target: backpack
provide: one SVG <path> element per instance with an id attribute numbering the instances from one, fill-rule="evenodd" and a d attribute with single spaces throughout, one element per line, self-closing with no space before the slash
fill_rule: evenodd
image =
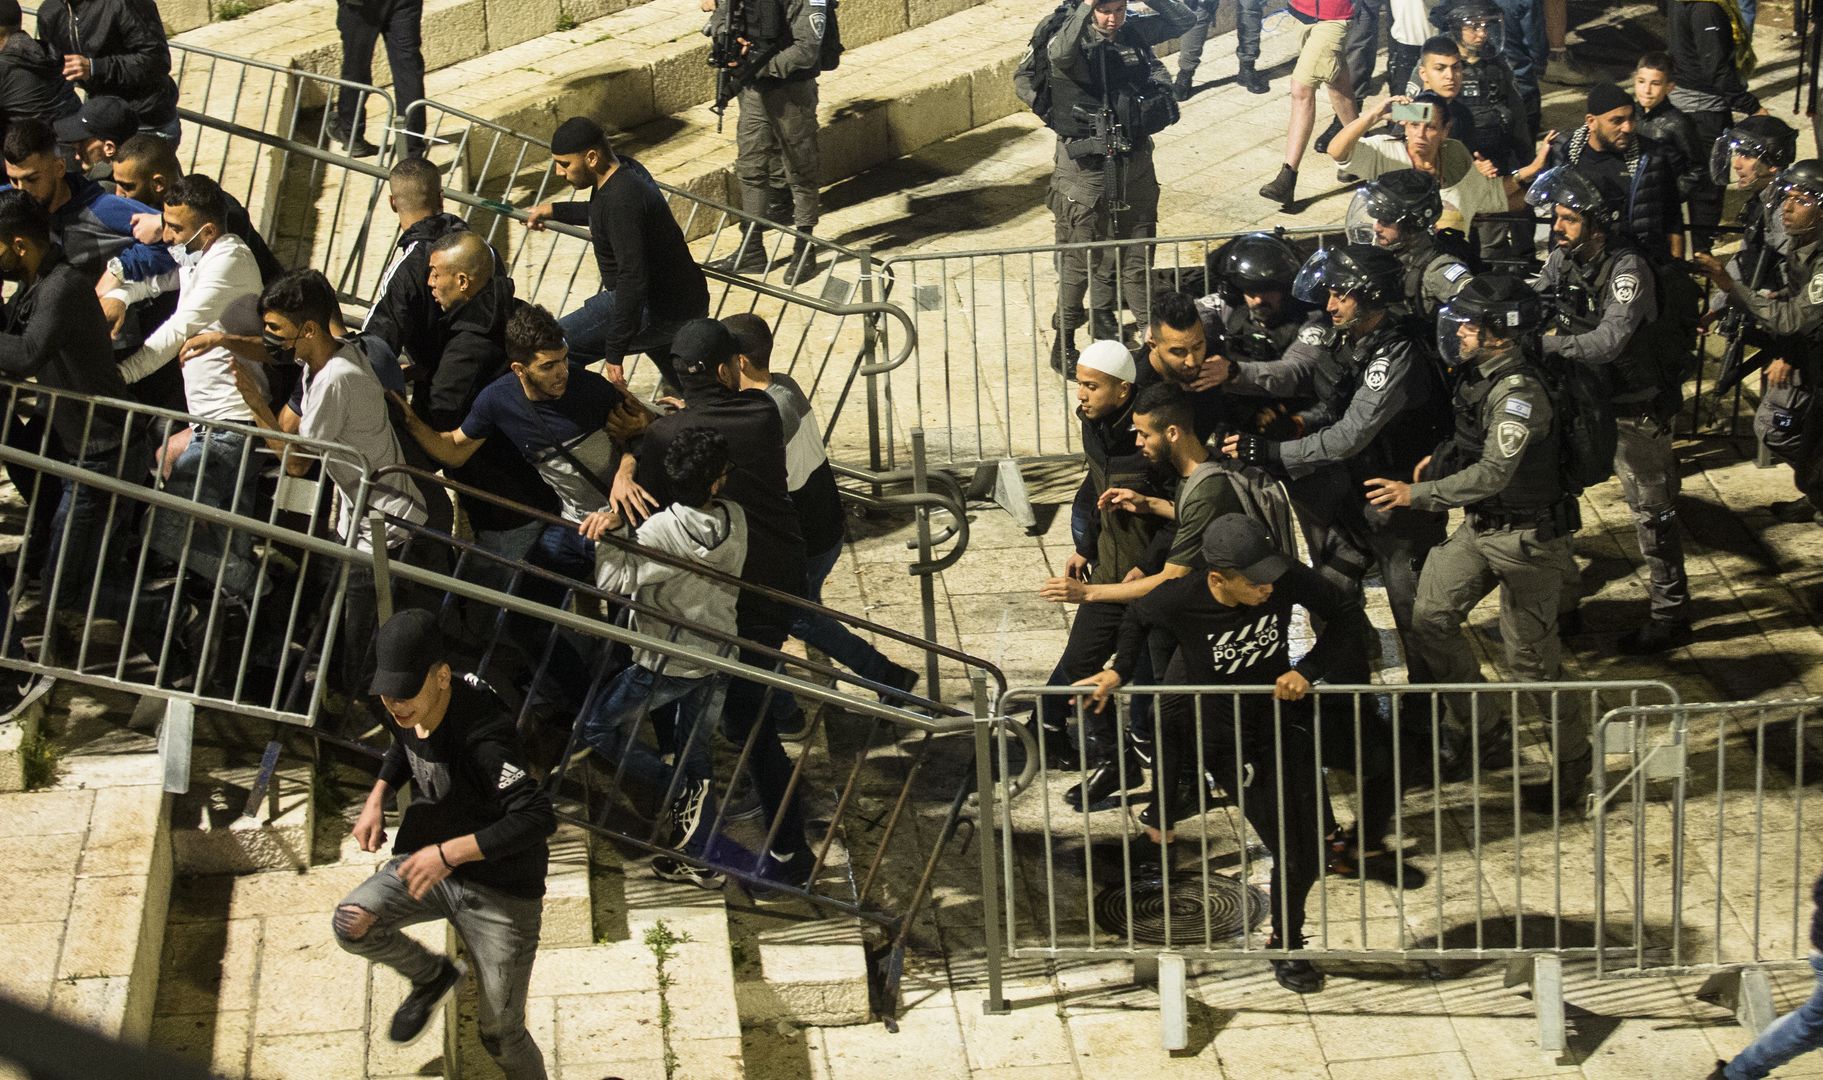
<path id="1" fill-rule="evenodd" d="M 1699 361 L 1698 344 L 1699 323 L 1707 304 L 1704 286 L 1673 262 L 1648 256 L 1648 262 L 1652 269 L 1658 304 L 1657 316 L 1637 331 L 1657 364 L 1662 387 L 1671 392 L 1679 391 L 1683 383 L 1695 375 Z"/>
<path id="2" fill-rule="evenodd" d="M 823 15 L 812 14 L 813 23 L 822 22 L 818 63 L 819 70 L 824 72 L 837 70 L 845 47 L 841 40 L 838 14 L 839 0 L 810 0 L 811 6 L 822 6 L 827 9 Z"/>
<path id="3" fill-rule="evenodd" d="M 1242 464 L 1231 459 L 1211 457 L 1200 465 L 1186 478 L 1178 496 L 1180 501 L 1208 476 L 1222 475 L 1229 481 L 1241 505 L 1244 514 L 1264 527 L 1273 545 L 1293 561 L 1301 561 L 1291 501 L 1283 484 L 1271 474 L 1260 467 Z"/>
<path id="4" fill-rule="evenodd" d="M 1028 50 L 1015 69 L 1014 76 L 1016 83 L 1022 80 L 1028 83 L 1032 89 L 1031 108 L 1048 127 L 1052 126 L 1050 117 L 1052 102 L 1049 84 L 1048 45 L 1076 5 L 1074 0 L 1062 0 L 1056 8 L 1039 22 L 1032 36 Z"/>
<path id="5" fill-rule="evenodd" d="M 1605 374 L 1594 366 L 1564 359 L 1551 367 L 1527 365 L 1533 374 L 1542 383 L 1551 402 L 1560 434 L 1560 479 L 1566 495 L 1574 497 L 1612 477 L 1618 437 L 1610 384 Z"/>

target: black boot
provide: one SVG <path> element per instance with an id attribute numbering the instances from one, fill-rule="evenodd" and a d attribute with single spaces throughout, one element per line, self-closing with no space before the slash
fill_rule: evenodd
<path id="1" fill-rule="evenodd" d="M 364 158 L 376 155 L 379 151 L 379 147 L 367 141 L 362 134 L 354 132 L 352 123 L 347 123 L 337 120 L 329 125 L 327 132 L 331 140 L 342 145 L 352 158 Z"/>
<path id="2" fill-rule="evenodd" d="M 1327 153 L 1330 142 L 1341 132 L 1343 125 L 1339 117 L 1335 117 L 1324 131 L 1318 135 L 1313 145 L 1313 149 L 1318 153 Z"/>
<path id="3" fill-rule="evenodd" d="M 764 243 L 764 229 L 756 225 L 747 231 L 738 245 L 732 253 L 704 264 L 708 268 L 722 273 L 751 275 L 762 274 L 770 267 Z"/>
<path id="4" fill-rule="evenodd" d="M 1067 377 L 1073 377 L 1073 370 L 1080 353 L 1074 342 L 1075 331 L 1071 330 L 1057 330 L 1055 336 L 1051 352 L 1050 365 L 1054 371 Z"/>
<path id="5" fill-rule="evenodd" d="M 1174 99 L 1181 103 L 1188 100 L 1194 93 L 1193 81 L 1195 73 L 1188 71 L 1180 71 L 1175 80 L 1172 91 Z"/>
<path id="6" fill-rule="evenodd" d="M 1239 63 L 1239 69 L 1237 75 L 1237 81 L 1247 92 L 1257 95 L 1262 95 L 1268 93 L 1270 89 L 1270 83 L 1266 76 L 1257 71 L 1253 60 L 1241 59 Z"/>
<path id="7" fill-rule="evenodd" d="M 1099 757 L 1099 763 L 1087 771 L 1083 781 L 1071 786 L 1065 793 L 1064 800 L 1071 809 L 1081 811 L 1085 804 L 1092 810 L 1119 792 L 1139 789 L 1146 782 L 1143 767 L 1136 754 L 1127 750 L 1125 766 L 1125 787 L 1122 783 L 1122 765 L 1111 756 Z M 1098 759 L 1093 746 L 1091 746 L 1091 761 Z"/>
<path id="8" fill-rule="evenodd" d="M 1587 755 L 1580 758 L 1564 761 L 1558 764 L 1554 783 L 1550 780 L 1521 786 L 1521 802 L 1524 809 L 1537 814 L 1550 814 L 1554 811 L 1569 814 L 1581 814 L 1585 808 L 1591 785 L 1591 757 Z"/>
<path id="9" fill-rule="evenodd" d="M 813 251 L 807 239 L 800 238 L 795 241 L 788 259 L 787 268 L 783 276 L 783 283 L 789 287 L 795 287 L 807 281 L 814 279 L 819 271 Z"/>
<path id="10" fill-rule="evenodd" d="M 1285 205 L 1292 203 L 1295 197 L 1295 187 L 1298 173 L 1290 164 L 1283 164 L 1278 174 L 1259 190 L 1259 195 L 1269 201 Z"/>
<path id="11" fill-rule="evenodd" d="M 1693 638 L 1692 626 L 1688 620 L 1664 620 L 1652 618 L 1622 637 L 1617 646 L 1623 655 L 1642 656 L 1660 654 L 1689 643 Z"/>
<path id="12" fill-rule="evenodd" d="M 1813 503 L 1807 497 L 1793 500 L 1775 502 L 1770 505 L 1770 514 L 1780 523 L 1811 523 L 1817 521 L 1817 512 Z"/>

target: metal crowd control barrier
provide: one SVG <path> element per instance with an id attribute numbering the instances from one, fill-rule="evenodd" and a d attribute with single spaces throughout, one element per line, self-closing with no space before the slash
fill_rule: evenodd
<path id="1" fill-rule="evenodd" d="M 1000 912 L 988 925 L 989 1003 L 999 1002 L 1000 953 L 1013 958 L 1124 959 L 1176 966 L 1188 960 L 1257 958 L 1395 962 L 1508 961 L 1508 983 L 1531 982 L 1545 1048 L 1563 1048 L 1561 962 L 1600 954 L 1598 888 L 1589 854 L 1598 835 L 1557 785 L 1551 750 L 1575 759 L 1576 723 L 1613 709 L 1677 703 L 1677 693 L 1659 681 L 1432 686 L 1316 686 L 1301 704 L 1274 700 L 1272 687 L 1139 687 L 1112 697 L 1102 734 L 1133 752 L 1114 755 L 1118 790 L 1102 805 L 1071 809 L 1064 789 L 1085 782 L 1091 767 L 1058 769 L 1041 741 L 1033 792 L 1016 799 L 1003 785 L 984 785 L 982 819 L 994 824 L 1001 856 L 983 847 L 984 899 Z M 1016 702 L 1072 717 L 1077 756 L 1087 760 L 1096 723 L 1080 687 L 1019 687 L 1002 699 L 1002 715 Z M 1162 844 L 1135 815 L 1161 789 L 1174 792 L 1176 843 Z M 978 754 L 1009 768 L 1009 721 L 987 719 L 977 729 Z M 1162 978 L 1165 1031 L 1182 1031 L 1182 980 Z M 1296 953 L 1272 938 L 1280 933 L 1307 939 Z"/>
<path id="2" fill-rule="evenodd" d="M 1729 1009 L 1756 1035 L 1774 1018 L 1768 970 L 1804 966 L 1809 956 L 1813 882 L 1823 870 L 1823 839 L 1806 833 L 1807 785 L 1814 782 L 1812 746 L 1823 733 L 1823 698 L 1622 708 L 1605 715 L 1594 731 L 1596 747 L 1627 756 L 1626 767 L 1606 774 L 1596 804 L 1597 929 L 1603 940 L 1626 945 L 1598 958 L 1598 973 L 1607 976 L 1707 974 L 1698 996 Z"/>
<path id="3" fill-rule="evenodd" d="M 880 259 L 882 297 L 909 310 L 920 342 L 913 361 L 878 382 L 880 423 L 872 426 L 876 468 L 892 468 L 903 454 L 901 431 L 915 426 L 925 429 L 931 461 L 939 467 L 974 473 L 974 486 L 1029 526 L 1034 520 L 1020 466 L 1076 459 L 1080 454 L 1076 401 L 1061 370 L 1053 366 L 1054 314 L 1061 309 L 1059 273 L 1068 265 L 1086 265 L 1092 278 L 1098 268 L 1130 267 L 1109 282 L 1105 311 L 1121 321 L 1149 310 L 1150 294 L 1160 288 L 1183 289 L 1199 296 L 1208 293 L 1206 266 L 1210 254 L 1239 231 L 1190 236 L 1027 246 L 992 250 L 914 252 Z M 1337 230 L 1287 230 L 1286 236 L 1312 249 Z M 1095 324 L 1086 322 L 1076 333 L 1079 348 L 1098 334 Z M 883 347 L 891 346 L 892 328 L 880 326 Z M 1104 307 L 1092 290 L 1088 308 Z"/>
<path id="4" fill-rule="evenodd" d="M 327 535 L 331 520 L 317 483 L 286 475 L 286 465 L 335 462 L 337 470 L 360 477 L 359 500 L 371 481 L 366 462 L 348 447 L 13 381 L 2 381 L 6 412 L 0 419 L 0 458 L 26 506 L 23 542 L 6 576 L 10 604 L 0 636 L 0 666 L 300 724 L 312 724 L 322 703 L 324 667 L 335 642 L 346 582 L 319 546 L 297 544 L 299 534 Z M 254 630 L 282 647 L 257 650 Z M 352 552 L 355 533 L 331 545 Z M 117 634 L 98 625 L 100 618 L 125 628 Z M 282 457 L 268 449 L 267 440 L 283 446 Z"/>

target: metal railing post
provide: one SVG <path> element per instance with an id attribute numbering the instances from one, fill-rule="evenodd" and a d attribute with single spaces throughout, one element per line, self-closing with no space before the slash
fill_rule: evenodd
<path id="1" fill-rule="evenodd" d="M 927 641 L 936 641 L 937 628 L 933 572 L 918 573 L 924 636 Z M 926 458 L 925 434 L 921 426 L 911 431 L 911 444 L 913 459 L 913 495 L 921 497 L 929 492 Z M 928 505 L 921 502 L 915 511 L 919 566 L 930 566 L 932 554 L 932 540 Z M 925 674 L 927 694 L 934 697 L 939 687 L 939 668 L 937 654 L 925 651 L 926 667 Z"/>
<path id="2" fill-rule="evenodd" d="M 996 830 L 1000 827 L 1001 810 L 996 801 L 996 781 L 992 768 L 995 743 L 993 736 L 998 720 L 990 714 L 984 682 L 976 680 L 974 701 L 975 721 L 974 732 L 976 777 L 978 796 L 980 867 L 984 939 L 988 992 L 982 1010 L 987 1014 L 1003 1014 L 1011 1011 L 1003 992 L 1003 945 L 999 920 L 999 862 Z"/>
<path id="3" fill-rule="evenodd" d="M 376 628 L 390 620 L 393 613 L 393 598 L 391 584 L 390 554 L 385 543 L 386 532 L 384 515 L 377 510 L 369 513 L 369 538 L 372 551 L 372 564 L 374 577 Z M 365 643 L 350 643 L 350 647 L 365 648 Z"/>
<path id="4" fill-rule="evenodd" d="M 879 375 L 868 373 L 865 377 L 869 451 L 869 464 L 872 471 L 879 472 L 887 468 L 881 436 L 881 404 L 879 398 Z M 858 288 L 861 305 L 873 303 L 875 279 L 874 261 L 869 247 L 861 247 L 857 252 L 860 267 Z M 878 349 L 879 330 L 875 316 L 870 314 L 862 319 L 863 344 L 861 358 L 864 371 L 873 368 Z"/>

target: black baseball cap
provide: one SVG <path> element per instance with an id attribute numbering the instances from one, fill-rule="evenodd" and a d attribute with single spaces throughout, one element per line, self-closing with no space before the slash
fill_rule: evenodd
<path id="1" fill-rule="evenodd" d="M 1232 513 L 1217 518 L 1205 528 L 1202 539 L 1202 555 L 1209 569 L 1236 572 L 1254 584 L 1272 584 L 1291 567 L 1291 560 L 1273 544 L 1263 526 L 1244 514 Z"/>
<path id="2" fill-rule="evenodd" d="M 410 609 L 396 614 L 379 629 L 375 641 L 375 673 L 370 684 L 370 693 L 397 699 L 413 698 L 418 694 L 431 670 L 446 659 L 443 637 L 435 613 L 422 609 Z"/>
<path id="3" fill-rule="evenodd" d="M 123 99 L 110 96 L 96 96 L 88 99 L 77 114 L 55 121 L 54 132 L 60 142 L 72 144 L 91 138 L 121 144 L 138 132 L 140 126 L 137 114 Z"/>
<path id="4" fill-rule="evenodd" d="M 713 372 L 739 354 L 739 345 L 733 334 L 719 321 L 707 317 L 688 321 L 680 327 L 671 344 L 671 357 L 680 373 L 693 375 Z"/>

